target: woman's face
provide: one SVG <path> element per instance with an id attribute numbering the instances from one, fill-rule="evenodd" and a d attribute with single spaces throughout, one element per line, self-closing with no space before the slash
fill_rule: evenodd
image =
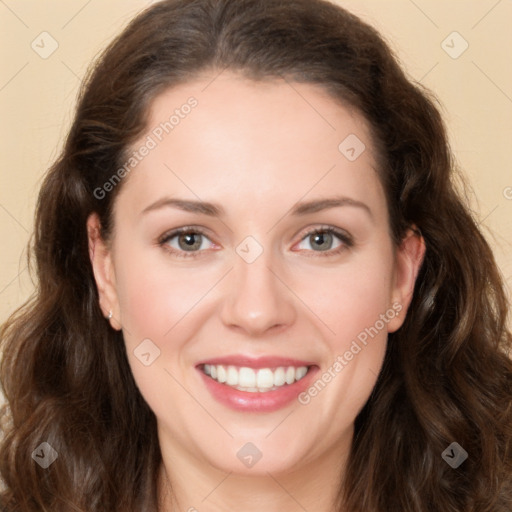
<path id="1" fill-rule="evenodd" d="M 113 310 L 112 326 L 123 330 L 129 362 L 137 385 L 156 416 L 162 450 L 167 457 L 185 457 L 193 465 L 207 464 L 225 471 L 250 474 L 286 471 L 321 460 L 328 454 L 344 455 L 350 445 L 354 420 L 372 392 L 384 358 L 388 333 L 400 328 L 406 313 L 423 250 L 421 240 L 411 234 L 399 249 L 392 245 L 385 196 L 376 171 L 376 160 L 367 126 L 360 115 L 340 105 L 316 86 L 278 81 L 256 83 L 227 72 L 205 77 L 162 93 L 152 104 L 147 130 L 131 148 L 133 161 L 128 159 L 114 211 L 115 230 L 109 249 L 91 235 L 91 252 L 103 310 Z M 92 215 L 88 226 L 93 229 L 98 220 Z"/>

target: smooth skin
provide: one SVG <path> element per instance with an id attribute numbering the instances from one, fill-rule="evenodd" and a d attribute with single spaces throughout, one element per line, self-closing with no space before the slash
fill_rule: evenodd
<path id="1" fill-rule="evenodd" d="M 399 329 L 405 318 L 425 249 L 423 238 L 411 230 L 398 248 L 392 243 L 385 195 L 377 173 L 376 157 L 367 125 L 361 115 L 337 102 L 318 86 L 275 80 L 256 82 L 227 71 L 204 75 L 161 94 L 152 102 L 147 130 L 133 146 L 135 151 L 173 111 L 194 96 L 198 105 L 173 128 L 125 178 L 114 206 L 114 233 L 108 244 L 100 238 L 97 214 L 88 219 L 90 254 L 104 314 L 112 310 L 111 328 L 122 329 L 131 368 L 140 391 L 156 415 L 163 462 L 159 489 L 164 511 L 213 512 L 231 510 L 250 512 L 304 511 L 330 512 L 343 475 L 343 469 L 352 440 L 354 421 L 374 387 L 385 353 L 388 333 Z M 363 331 L 372 326 L 395 304 L 401 309 L 306 406 L 297 402 L 272 413 L 252 413 L 235 411 L 211 398 L 195 365 L 201 360 L 233 354 L 282 356 L 315 362 L 323 374 Z M 353 162 L 337 148 L 349 134 L 355 134 L 367 149 Z M 159 348 L 161 354 L 149 367 L 142 364 L 133 351 L 147 338 Z M 239 255 L 237 247 L 250 235 L 264 251 L 251 264 Z M 262 452 L 262 458 L 251 468 L 245 467 L 236 454 L 249 441 Z M 218 211 L 187 211 L 166 200 L 171 199 L 213 204 Z M 301 203 L 342 198 L 341 205 L 323 204 L 300 214 L 292 212 Z M 173 229 L 191 227 L 192 235 L 166 237 Z M 336 229 L 341 236 L 324 231 L 329 228 Z M 248 251 L 259 250 L 252 240 Z M 323 237 L 310 232 L 323 229 Z M 168 493 L 170 481 L 175 499 Z"/>

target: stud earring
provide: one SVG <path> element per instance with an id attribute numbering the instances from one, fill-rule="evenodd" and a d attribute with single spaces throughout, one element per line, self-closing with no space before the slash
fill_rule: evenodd
<path id="1" fill-rule="evenodd" d="M 113 314 L 111 310 L 110 309 L 108 316 L 109 321 L 113 316 Z"/>

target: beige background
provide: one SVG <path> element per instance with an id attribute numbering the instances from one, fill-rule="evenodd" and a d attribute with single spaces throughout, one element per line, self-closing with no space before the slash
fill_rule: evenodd
<path id="1" fill-rule="evenodd" d="M 433 90 L 440 100 L 449 128 L 453 150 L 474 191 L 473 206 L 494 247 L 497 258 L 510 290 L 512 286 L 512 112 L 512 68 L 509 63 L 512 52 L 512 0 L 338 0 L 341 4 L 367 20 L 381 31 L 394 48 L 411 76 Z M 70 122 L 78 86 L 86 68 L 92 59 L 135 13 L 151 3 L 145 0 L 0 0 L 1 65 L 0 72 L 1 159 L 0 178 L 0 323 L 30 294 L 32 287 L 26 266 L 26 247 L 33 224 L 34 203 L 43 174 L 58 153 Z M 51 50 L 51 43 L 59 47 L 45 59 L 39 55 Z M 454 58 L 465 46 L 470 45 L 458 58 Z"/>

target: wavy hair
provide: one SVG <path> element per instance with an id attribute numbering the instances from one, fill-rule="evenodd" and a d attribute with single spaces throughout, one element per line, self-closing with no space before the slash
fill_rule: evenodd
<path id="1" fill-rule="evenodd" d="M 127 149 L 146 128 L 150 103 L 161 91 L 192 79 L 200 72 L 234 70 L 253 80 L 283 79 L 322 86 L 336 100 L 354 108 L 368 120 L 379 157 L 379 175 L 385 189 L 394 244 L 398 245 L 409 227 L 415 226 L 425 239 L 426 253 L 404 325 L 389 337 L 384 363 L 373 392 L 356 419 L 355 432 L 344 481 L 340 483 L 337 510 L 351 512 L 510 512 L 512 508 L 512 363 L 509 356 L 512 338 L 507 328 L 508 305 L 502 280 L 492 253 L 455 182 L 456 172 L 442 119 L 431 94 L 406 77 L 391 49 L 374 29 L 349 12 L 324 0 L 165 0 L 140 13 L 99 57 L 82 84 L 73 123 L 60 156 L 48 172 L 39 194 L 31 251 L 37 285 L 34 296 L 11 316 L 1 329 L 1 382 L 6 400 L 2 418 L 3 437 L 0 447 L 0 473 L 3 484 L 2 501 L 9 512 L 145 512 L 158 510 L 157 475 L 162 462 L 154 415 L 138 391 L 129 367 L 121 332 L 114 331 L 103 317 L 88 252 L 86 220 L 93 211 L 99 214 L 104 240 L 112 236 L 112 206 L 122 183 L 100 200 L 95 194 L 123 163 Z M 440 455 L 454 440 L 468 452 L 468 460 L 453 470 Z M 58 460 L 44 470 L 30 456 L 44 440 L 58 452 Z"/>

